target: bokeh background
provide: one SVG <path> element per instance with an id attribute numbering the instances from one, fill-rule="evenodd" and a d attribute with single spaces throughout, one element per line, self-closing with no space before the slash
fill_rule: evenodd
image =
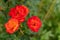
<path id="1" fill-rule="evenodd" d="M 0 40 L 60 40 L 60 0 L 0 0 Z M 11 34 L 6 33 L 6 28 L 5 30 L 4 24 L 8 21 L 10 17 L 9 17 L 8 13 L 10 9 L 11 8 L 16 6 L 17 5 L 24 5 L 28 7 L 30 11 L 28 16 L 27 16 L 25 20 L 20 26 L 21 26 L 18 31 L 17 31 L 14 33 L 10 35 Z M 29 17 L 34 16 L 34 15 L 39 17 L 41 19 L 42 23 L 42 25 L 38 33 L 37 31 L 36 33 L 31 31 L 28 27 L 27 28 L 26 21 L 27 21 Z"/>

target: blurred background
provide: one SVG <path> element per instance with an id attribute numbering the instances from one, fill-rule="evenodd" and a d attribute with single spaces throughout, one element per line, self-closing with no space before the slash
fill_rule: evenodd
<path id="1" fill-rule="evenodd" d="M 60 0 L 0 0 L 0 40 L 60 40 Z M 11 8 L 16 6 L 17 5 L 24 5 L 28 7 L 30 11 L 28 16 L 27 16 L 25 20 L 27 20 L 21 24 L 21 26 L 18 31 L 17 31 L 13 34 L 9 35 L 11 34 L 6 33 L 6 29 L 5 29 L 4 25 L 8 20 L 10 17 L 9 18 L 8 13 L 10 9 Z M 42 22 L 42 26 L 39 31 L 39 32 L 36 33 L 31 31 L 28 27 L 27 28 L 26 22 L 29 17 L 34 16 L 34 15 L 38 16 L 40 18 Z"/>

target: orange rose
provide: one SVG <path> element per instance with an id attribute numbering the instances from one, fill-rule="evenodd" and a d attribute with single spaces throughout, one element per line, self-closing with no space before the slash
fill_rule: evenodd
<path id="1" fill-rule="evenodd" d="M 17 30 L 18 30 L 19 25 L 18 20 L 17 20 L 13 18 L 10 18 L 12 19 L 8 19 L 10 20 L 6 23 L 5 24 L 6 31 L 11 34 L 13 33 Z"/>

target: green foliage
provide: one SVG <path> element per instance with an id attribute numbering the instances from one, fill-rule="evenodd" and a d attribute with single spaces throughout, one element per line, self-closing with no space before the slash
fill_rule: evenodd
<path id="1" fill-rule="evenodd" d="M 0 0 L 0 40 L 60 40 L 60 0 Z M 16 5 L 26 5 L 29 9 L 30 10 L 29 14 L 26 18 L 26 19 L 24 23 L 21 24 L 21 28 L 19 28 L 19 30 L 13 34 L 9 35 L 11 34 L 6 33 L 6 29 L 5 29 L 4 25 L 8 20 L 10 17 L 9 18 L 8 13 L 10 9 L 11 8 L 15 6 Z M 29 19 L 28 18 L 32 16 L 34 15 L 38 16 L 41 20 L 42 22 L 42 26 L 39 31 L 39 32 L 36 33 L 31 31 L 30 30 L 27 26 L 25 22 Z"/>

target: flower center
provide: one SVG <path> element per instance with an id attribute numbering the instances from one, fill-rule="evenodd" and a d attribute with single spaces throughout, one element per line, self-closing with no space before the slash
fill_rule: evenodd
<path id="1" fill-rule="evenodd" d="M 37 25 L 35 24 L 34 22 L 33 26 Z"/>

